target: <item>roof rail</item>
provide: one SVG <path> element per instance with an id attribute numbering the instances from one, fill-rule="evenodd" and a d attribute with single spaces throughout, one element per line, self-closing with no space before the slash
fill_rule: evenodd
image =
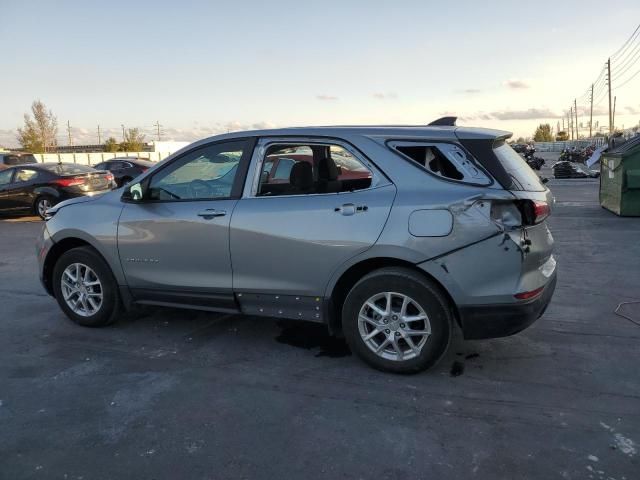
<path id="1" fill-rule="evenodd" d="M 428 124 L 430 126 L 456 126 L 457 117 L 453 116 L 445 116 L 447 117 L 442 117 Z"/>

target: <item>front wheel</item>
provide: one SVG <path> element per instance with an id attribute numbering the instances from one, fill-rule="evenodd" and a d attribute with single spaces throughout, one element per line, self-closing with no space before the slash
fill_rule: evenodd
<path id="1" fill-rule="evenodd" d="M 107 325 L 115 321 L 120 310 L 120 299 L 117 284 L 107 264 L 97 252 L 89 247 L 78 247 L 65 252 L 56 263 L 53 274 L 53 285 L 55 297 L 59 305 L 66 315 L 74 322 L 84 326 L 95 327 Z"/>
<path id="2" fill-rule="evenodd" d="M 392 267 L 380 269 L 363 277 L 350 291 L 343 306 L 342 317 L 343 331 L 350 348 L 368 364 L 380 370 L 398 373 L 416 373 L 434 366 L 445 352 L 450 342 L 452 327 L 451 315 L 447 300 L 437 285 L 425 277 L 409 269 Z"/>

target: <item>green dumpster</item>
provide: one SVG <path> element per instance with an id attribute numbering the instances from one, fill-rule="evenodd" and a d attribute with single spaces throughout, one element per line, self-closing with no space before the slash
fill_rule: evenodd
<path id="1" fill-rule="evenodd" d="M 621 216 L 640 216 L 640 134 L 632 139 L 604 154 L 601 159 L 600 194 L 600 202 L 601 206 Z"/>

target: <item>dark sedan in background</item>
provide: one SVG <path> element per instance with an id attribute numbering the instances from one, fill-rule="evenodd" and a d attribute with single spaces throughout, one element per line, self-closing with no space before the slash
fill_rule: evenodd
<path id="1" fill-rule="evenodd" d="M 3 151 L 0 154 L 0 170 L 6 169 L 12 166 L 28 164 L 37 162 L 33 154 L 28 153 Z"/>
<path id="2" fill-rule="evenodd" d="M 95 169 L 108 171 L 113 174 L 116 184 L 119 187 L 128 183 L 154 165 L 156 163 L 136 157 L 117 157 L 106 161 L 105 161 L 94 166 Z"/>
<path id="3" fill-rule="evenodd" d="M 88 166 L 73 164 L 39 163 L 21 165 L 0 170 L 0 213 L 10 213 L 14 214 L 23 213 L 29 214 L 34 213 L 44 218 L 47 209 L 63 200 L 80 196 L 97 194 L 106 192 L 115 187 L 114 177 L 110 172 L 100 171 Z"/>

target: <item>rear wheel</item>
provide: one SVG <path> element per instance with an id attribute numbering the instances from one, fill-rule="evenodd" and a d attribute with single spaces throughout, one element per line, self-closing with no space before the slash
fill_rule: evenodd
<path id="1" fill-rule="evenodd" d="M 78 247 L 65 252 L 56 263 L 53 274 L 53 286 L 56 300 L 63 311 L 74 322 L 84 326 L 95 327 L 107 325 L 115 321 L 120 311 L 120 300 L 117 284 L 106 262 L 91 247 Z"/>
<path id="2" fill-rule="evenodd" d="M 409 269 L 392 267 L 378 270 L 363 277 L 350 291 L 343 306 L 342 318 L 344 334 L 351 349 L 370 365 L 380 370 L 401 373 L 415 373 L 431 367 L 440 359 L 447 349 L 451 337 L 452 321 L 447 299 L 433 282 Z"/>
<path id="3" fill-rule="evenodd" d="M 45 214 L 47 209 L 52 207 L 54 205 L 54 201 L 53 197 L 47 195 L 43 195 L 38 197 L 34 203 L 34 212 L 38 215 L 43 219 L 45 219 Z"/>

